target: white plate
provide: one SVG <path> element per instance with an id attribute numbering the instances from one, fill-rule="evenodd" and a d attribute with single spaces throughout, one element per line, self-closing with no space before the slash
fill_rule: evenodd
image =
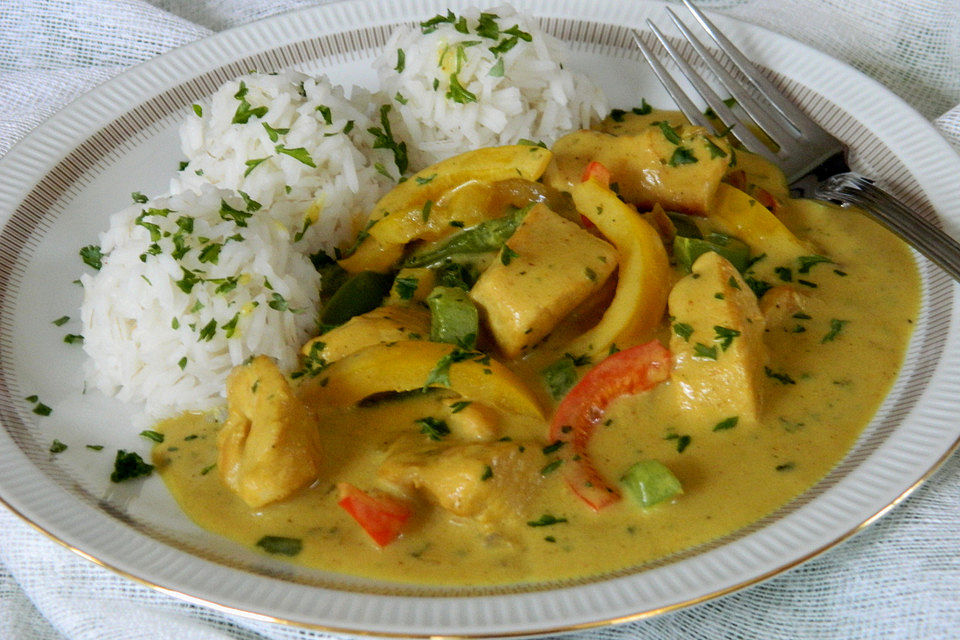
<path id="1" fill-rule="evenodd" d="M 62 343 L 64 333 L 78 333 L 79 288 L 71 283 L 83 269 L 76 252 L 107 226 L 109 214 L 128 204 L 131 190 L 160 195 L 180 159 L 176 127 L 195 101 L 210 94 L 220 83 L 254 68 L 265 71 L 288 66 L 327 73 L 335 82 L 371 85 L 375 78 L 368 64 L 395 25 L 421 19 L 467 3 L 404 0 L 395 2 L 339 3 L 287 14 L 214 36 L 143 64 L 87 94 L 42 125 L 0 161 L 0 496 L 9 507 L 61 542 L 102 565 L 176 596 L 252 616 L 338 631 L 375 634 L 484 636 L 533 634 L 606 624 L 655 614 L 735 590 L 795 565 L 859 530 L 914 488 L 958 443 L 960 403 L 960 334 L 954 285 L 928 262 L 917 258 L 924 282 L 923 308 L 902 373 L 880 411 L 845 460 L 822 482 L 757 525 L 657 563 L 570 583 L 501 588 L 426 588 L 364 580 L 300 568 L 264 557 L 198 529 L 184 517 L 158 478 L 126 487 L 108 482 L 114 449 L 146 451 L 132 409 L 81 389 L 82 350 Z M 852 146 L 861 168 L 956 235 L 960 227 L 960 159 L 921 116 L 873 81 L 830 58 L 774 33 L 718 17 L 719 24 L 817 118 Z M 631 45 L 628 27 L 641 27 L 646 16 L 668 24 L 660 4 L 606 0 L 529 0 L 518 7 L 543 19 L 544 27 L 572 44 L 574 66 L 597 78 L 615 106 L 635 106 L 643 96 L 655 104 L 669 104 Z M 25 397 L 36 394 L 54 413 L 37 417 Z M 56 457 L 47 452 L 54 438 L 72 445 Z M 50 322 L 64 314 L 75 318 L 60 328 Z M 85 444 L 106 445 L 101 453 L 86 449 Z"/>

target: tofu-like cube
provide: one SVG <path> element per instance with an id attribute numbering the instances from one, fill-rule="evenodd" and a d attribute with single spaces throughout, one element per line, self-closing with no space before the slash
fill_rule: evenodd
<path id="1" fill-rule="evenodd" d="M 735 417 L 744 425 L 757 425 L 761 415 L 762 385 L 766 355 L 763 339 L 765 320 L 759 309 L 756 296 L 730 262 L 715 252 L 707 252 L 697 259 L 690 274 L 676 283 L 669 297 L 669 312 L 673 319 L 670 347 L 674 357 L 673 383 L 677 390 L 681 409 L 701 415 L 707 428 L 724 420 Z"/>
<path id="2" fill-rule="evenodd" d="M 616 267 L 618 256 L 613 246 L 552 211 L 544 205 L 540 204 L 533 207 L 501 251 L 501 255 L 482 274 L 470 292 L 470 296 L 480 309 L 490 331 L 504 355 L 509 358 L 514 358 L 549 334 L 558 322 L 589 296 L 601 288 Z"/>

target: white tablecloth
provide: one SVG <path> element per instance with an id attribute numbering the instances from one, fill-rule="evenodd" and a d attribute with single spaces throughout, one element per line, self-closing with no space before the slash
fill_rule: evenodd
<path id="1" fill-rule="evenodd" d="M 679 612 L 616 628 L 583 632 L 581 638 L 687 638 L 842 639 L 853 638 L 919 639 L 960 638 L 960 455 L 955 455 L 922 487 L 868 530 L 808 563 L 751 588 Z M 0 0 L 0 154 L 74 97 L 135 64 L 190 41 L 282 11 L 315 4 L 309 0 Z M 219 638 L 315 638 L 324 634 L 249 621 L 181 602 L 108 572 L 60 547 L 0 507 L 0 639 Z M 954 0 L 701 0 L 700 4 L 792 36 L 854 66 L 886 85 L 928 118 L 960 149 L 960 2 Z"/>

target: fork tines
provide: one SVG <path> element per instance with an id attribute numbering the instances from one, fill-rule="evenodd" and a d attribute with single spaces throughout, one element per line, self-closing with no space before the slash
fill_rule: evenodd
<path id="1" fill-rule="evenodd" d="M 736 102 L 770 138 L 779 145 L 788 144 L 804 134 L 801 125 L 807 118 L 782 95 L 713 24 L 707 17 L 688 0 L 682 0 L 699 24 L 749 83 L 769 102 L 769 106 L 762 106 L 746 86 L 725 69 L 683 22 L 668 8 L 668 14 L 683 36 L 713 75 L 717 77 Z M 716 133 L 724 134 L 731 130 L 734 136 L 749 150 L 776 161 L 776 155 L 735 114 L 652 21 L 647 20 L 648 27 L 664 49 L 703 100 L 728 129 Z M 638 33 L 634 30 L 633 37 L 639 49 L 661 83 L 687 118 L 693 123 L 711 129 L 711 123 L 678 84 Z"/>

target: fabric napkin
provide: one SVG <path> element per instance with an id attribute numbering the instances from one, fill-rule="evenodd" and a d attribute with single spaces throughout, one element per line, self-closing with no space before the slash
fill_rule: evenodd
<path id="1" fill-rule="evenodd" d="M 866 531 L 811 561 L 756 586 L 678 612 L 619 627 L 577 633 L 583 639 L 747 638 L 834 639 L 862 638 L 919 639 L 960 637 L 960 456 L 954 454 L 927 483 Z M 306 0 L 0 0 L 0 154 L 72 99 L 135 64 L 212 33 L 292 9 L 320 4 Z M 52 542 L 0 506 L 0 639 L 282 639 L 331 637 L 322 633 L 252 621 L 182 602 L 102 569 Z M 852 65 L 884 84 L 932 121 L 956 149 L 960 151 L 960 4 L 954 0 L 699 0 L 701 5 L 788 35 Z"/>

